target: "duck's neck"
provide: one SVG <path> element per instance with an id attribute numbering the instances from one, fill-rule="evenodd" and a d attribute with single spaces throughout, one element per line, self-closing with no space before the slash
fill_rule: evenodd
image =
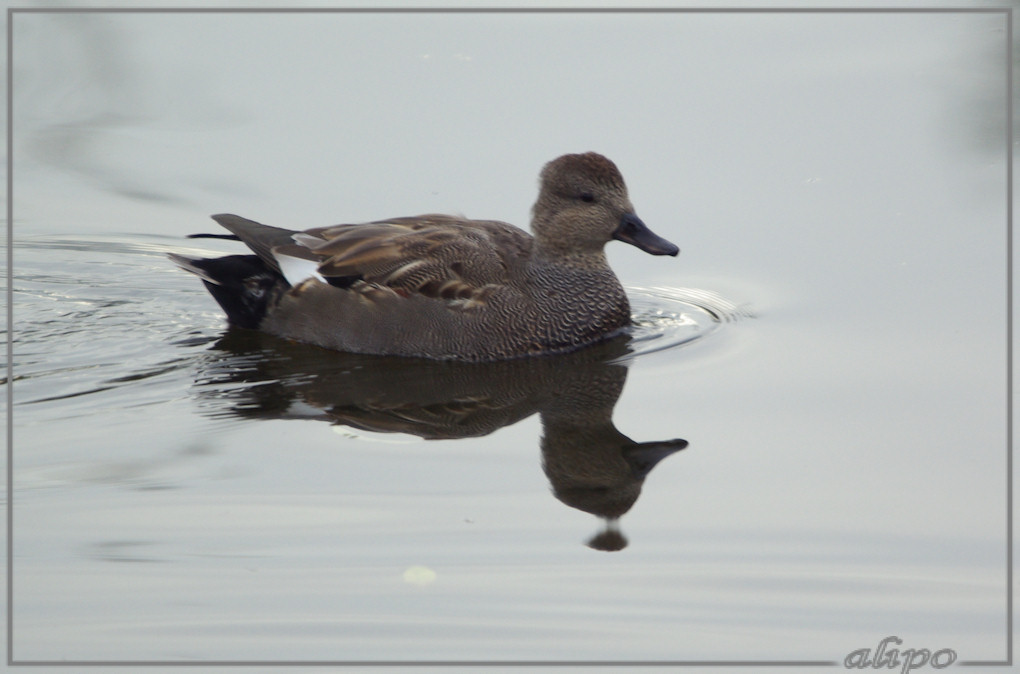
<path id="1" fill-rule="evenodd" d="M 599 249 L 591 251 L 575 250 L 560 250 L 546 246 L 536 246 L 532 253 L 532 267 L 561 267 L 580 272 L 600 273 L 605 272 L 612 273 L 603 249 Z"/>

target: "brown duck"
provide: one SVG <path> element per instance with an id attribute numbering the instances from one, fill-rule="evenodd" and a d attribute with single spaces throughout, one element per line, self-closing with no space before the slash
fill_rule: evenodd
<path id="1" fill-rule="evenodd" d="M 241 240 L 256 254 L 204 259 L 170 255 L 179 266 L 198 275 L 224 310 L 230 324 L 340 351 L 473 361 L 487 361 L 568 351 L 608 338 L 631 324 L 628 298 L 604 256 L 604 244 L 615 238 L 655 255 L 677 255 L 679 248 L 651 232 L 635 214 L 622 177 L 614 163 L 597 153 L 564 155 L 546 164 L 541 174 L 540 192 L 532 213 L 532 236 L 509 224 L 440 215 L 403 217 L 356 225 L 338 225 L 299 232 L 267 226 L 231 214 L 212 217 L 232 235 L 196 235 Z"/>

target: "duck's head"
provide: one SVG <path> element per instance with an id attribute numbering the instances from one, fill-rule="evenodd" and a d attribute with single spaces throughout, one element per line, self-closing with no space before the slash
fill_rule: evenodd
<path id="1" fill-rule="evenodd" d="M 621 240 L 654 255 L 677 255 L 680 250 L 677 246 L 653 233 L 638 217 L 629 199 L 623 177 L 613 162 L 600 154 L 590 153 L 564 155 L 547 163 L 540 174 L 540 193 L 533 208 L 532 229 L 541 250 L 553 254 L 570 255 L 600 253 L 606 243 L 613 239 Z"/>

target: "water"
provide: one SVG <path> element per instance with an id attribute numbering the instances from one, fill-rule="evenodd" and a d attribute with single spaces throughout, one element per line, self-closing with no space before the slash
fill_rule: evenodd
<path id="1" fill-rule="evenodd" d="M 1003 19 L 996 14 L 675 14 L 658 15 L 26 14 L 15 15 L 13 653 L 15 661 L 663 661 L 836 663 L 895 634 L 906 648 L 952 649 L 962 663 L 1006 658 L 1006 268 Z M 237 243 L 184 238 L 216 227 L 205 214 L 232 211 L 271 224 L 300 228 L 439 210 L 526 224 L 539 166 L 560 153 L 592 149 L 619 163 L 641 219 L 683 249 L 674 261 L 611 244 L 609 258 L 631 295 L 636 326 L 620 340 L 564 357 L 472 366 L 338 354 L 225 328 L 219 309 L 194 277 L 177 270 L 164 255 L 235 253 Z"/>

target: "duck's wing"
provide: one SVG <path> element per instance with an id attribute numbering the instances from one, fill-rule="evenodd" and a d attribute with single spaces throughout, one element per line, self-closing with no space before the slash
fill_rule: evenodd
<path id="1" fill-rule="evenodd" d="M 446 300 L 459 307 L 476 306 L 475 301 L 482 301 L 494 290 L 507 284 L 530 254 L 533 238 L 519 228 L 497 221 L 476 221 L 445 215 L 429 215 L 396 218 L 361 224 L 346 224 L 307 230 L 302 232 L 264 225 L 232 214 L 219 214 L 212 218 L 244 243 L 271 268 L 279 273 L 294 287 L 311 277 L 343 289 L 360 282 L 376 288 L 387 288 L 405 296 L 414 294 Z"/>
<path id="2" fill-rule="evenodd" d="M 398 218 L 358 225 L 340 225 L 293 234 L 293 243 L 274 246 L 271 251 L 283 269 L 297 260 L 296 267 L 305 264 L 305 278 L 313 275 L 334 286 L 348 287 L 359 281 L 393 289 L 402 294 L 416 294 L 449 300 L 480 299 L 495 287 L 506 284 L 529 253 L 533 241 L 530 236 L 516 227 L 495 221 L 475 221 L 440 215 L 427 215 L 418 217 Z M 309 273 L 308 263 L 314 263 L 314 275 Z"/>

